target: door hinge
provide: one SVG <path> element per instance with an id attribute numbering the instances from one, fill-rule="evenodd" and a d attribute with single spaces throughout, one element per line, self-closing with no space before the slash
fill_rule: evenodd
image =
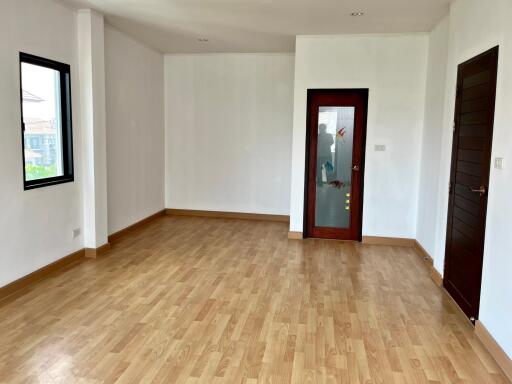
<path id="1" fill-rule="evenodd" d="M 456 121 L 453 122 L 453 126 L 452 129 L 453 127 L 453 132 L 457 131 L 456 130 Z"/>

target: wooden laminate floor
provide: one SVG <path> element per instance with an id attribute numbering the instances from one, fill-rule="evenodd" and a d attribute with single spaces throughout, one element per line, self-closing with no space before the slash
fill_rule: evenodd
<path id="1" fill-rule="evenodd" d="M 109 256 L 96 260 L 88 260 L 36 285 L 28 292 L 0 305 L 0 383 L 400 383 L 506 383 L 493 360 L 476 338 L 471 328 L 430 279 L 427 269 L 412 249 L 386 246 L 371 246 L 319 240 L 296 241 L 287 239 L 287 225 L 278 223 L 179 217 L 164 217 L 114 244 Z"/>

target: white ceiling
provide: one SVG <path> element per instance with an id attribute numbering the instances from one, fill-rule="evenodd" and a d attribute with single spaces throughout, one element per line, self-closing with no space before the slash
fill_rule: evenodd
<path id="1" fill-rule="evenodd" d="M 91 7 L 105 14 L 108 22 L 120 30 L 163 52 L 172 53 L 217 52 L 289 52 L 294 51 L 295 35 L 386 33 L 419 32 L 430 31 L 433 27 L 448 11 L 450 0 L 63 0 L 77 7 Z M 365 11 L 364 17 L 353 17 L 349 15 L 356 11 Z M 208 38 L 208 43 L 199 43 L 198 38 Z"/>

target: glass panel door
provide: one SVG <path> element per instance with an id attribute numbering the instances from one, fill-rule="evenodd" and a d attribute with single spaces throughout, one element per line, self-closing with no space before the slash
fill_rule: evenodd
<path id="1" fill-rule="evenodd" d="M 315 227 L 324 227 L 346 229 L 350 228 L 351 224 L 350 220 L 352 179 L 353 146 L 354 133 L 355 106 L 320 106 L 318 114 L 318 133 L 316 167 L 316 198 Z"/>
<path id="2" fill-rule="evenodd" d="M 368 97 L 368 89 L 319 89 L 317 90 L 308 90 L 308 121 L 307 184 L 305 199 L 305 237 L 360 241 L 362 237 L 362 222 L 364 178 L 364 158 Z"/>

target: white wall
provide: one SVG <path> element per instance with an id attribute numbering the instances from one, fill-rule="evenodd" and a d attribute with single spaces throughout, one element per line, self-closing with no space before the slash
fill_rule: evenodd
<path id="1" fill-rule="evenodd" d="M 441 140 L 439 183 L 439 197 L 437 203 L 437 214 L 434 261 L 436 268 L 441 274 L 443 270 L 448 198 L 448 188 L 452 139 L 452 124 L 454 113 L 457 65 L 499 44 L 500 52 L 493 145 L 492 157 L 505 157 L 505 170 L 491 169 L 483 275 L 480 314 L 480 320 L 504 349 L 512 358 L 512 329 L 511 325 L 512 311 L 511 298 L 512 292 L 512 280 L 510 276 L 512 269 L 512 244 L 509 239 L 510 235 L 510 219 L 512 215 L 512 200 L 509 195 L 512 185 L 512 126 L 512 26 L 510 16 L 512 12 L 512 3 L 508 0 L 490 0 L 483 2 L 479 0 L 459 0 L 452 4 L 449 19 L 449 42 L 443 125 Z"/>
<path id="2" fill-rule="evenodd" d="M 415 238 L 416 233 L 417 203 L 420 163 L 420 150 L 423 122 L 428 44 L 428 35 L 415 34 L 411 35 L 377 35 L 355 36 L 298 37 L 296 44 L 295 77 L 295 96 L 294 109 L 290 231 L 302 232 L 303 226 L 307 89 L 320 88 L 369 88 L 369 100 L 363 222 L 363 235 Z M 387 148 L 386 152 L 374 152 L 374 144 L 384 144 Z"/>
<path id="3" fill-rule="evenodd" d="M 105 60 L 106 82 L 108 190 L 108 220 L 109 234 L 116 232 L 159 211 L 164 209 L 164 84 L 163 69 L 163 55 L 137 42 L 107 24 L 105 30 Z"/>
<path id="4" fill-rule="evenodd" d="M 441 164 L 441 141 L 443 129 L 446 79 L 446 66 L 448 54 L 448 44 L 449 22 L 447 15 L 434 29 L 430 34 L 425 112 L 425 118 L 422 143 L 421 176 L 419 192 L 418 207 L 417 239 L 427 252 L 431 255 L 435 254 L 438 216 L 438 205 L 440 193 L 438 180 Z"/>
<path id="5" fill-rule="evenodd" d="M 74 12 L 50 0 L 5 0 L 0 2 L 0 176 L 0 287 L 52 262 L 82 248 L 82 238 L 72 239 L 72 229 L 82 227 L 81 168 L 81 134 L 79 122 L 79 99 L 77 71 L 76 32 L 76 22 Z M 23 176 L 19 80 L 19 51 L 29 53 L 70 64 L 72 81 L 75 182 L 28 191 L 23 191 Z"/>
<path id="6" fill-rule="evenodd" d="M 165 57 L 166 130 L 166 208 L 172 208 L 275 214 L 287 215 L 289 211 L 293 90 L 293 56 L 288 54 L 209 54 L 203 55 L 170 55 Z"/>

